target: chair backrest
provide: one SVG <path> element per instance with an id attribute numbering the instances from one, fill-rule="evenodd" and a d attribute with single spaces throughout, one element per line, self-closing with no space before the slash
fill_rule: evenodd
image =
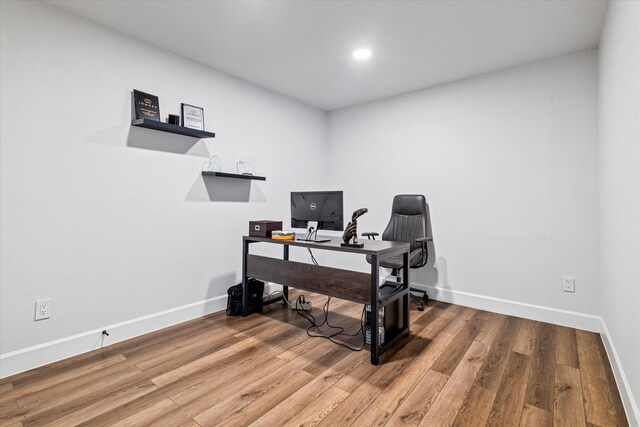
<path id="1" fill-rule="evenodd" d="M 393 200 L 392 207 L 392 212 L 390 220 L 382 235 L 382 240 L 401 241 L 411 243 L 411 251 L 421 248 L 420 243 L 415 243 L 415 239 L 426 236 L 427 224 L 427 211 L 426 198 L 422 195 L 396 195 Z"/>

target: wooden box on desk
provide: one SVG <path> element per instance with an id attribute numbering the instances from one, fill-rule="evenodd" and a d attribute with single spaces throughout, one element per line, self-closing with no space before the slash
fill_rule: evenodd
<path id="1" fill-rule="evenodd" d="M 262 220 L 257 221 L 250 221 L 249 228 L 249 236 L 256 237 L 264 237 L 268 238 L 271 237 L 272 232 L 278 230 L 282 230 L 282 221 Z"/>

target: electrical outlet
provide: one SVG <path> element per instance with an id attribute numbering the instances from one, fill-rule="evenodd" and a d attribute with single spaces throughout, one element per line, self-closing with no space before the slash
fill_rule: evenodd
<path id="1" fill-rule="evenodd" d="M 36 300 L 36 305 L 35 320 L 41 320 L 46 319 L 51 317 L 52 303 L 51 298 L 46 299 Z"/>
<path id="2" fill-rule="evenodd" d="M 575 292 L 575 278 L 570 276 L 563 276 L 563 291 L 566 292 Z"/>

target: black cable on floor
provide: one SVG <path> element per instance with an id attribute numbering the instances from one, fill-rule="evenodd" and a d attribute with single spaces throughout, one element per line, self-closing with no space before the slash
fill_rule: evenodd
<path id="1" fill-rule="evenodd" d="M 346 334 L 343 327 L 330 325 L 329 320 L 329 309 L 330 301 L 332 297 L 328 297 L 327 300 L 322 309 L 325 316 L 322 322 L 318 324 L 317 319 L 309 312 L 298 308 L 302 301 L 302 296 L 299 296 L 297 300 L 296 309 L 297 314 L 306 319 L 311 324 L 306 330 L 307 335 L 311 337 L 316 337 L 328 339 L 334 343 L 342 346 L 354 351 L 361 351 L 364 347 L 366 343 L 364 324 L 365 307 L 363 306 L 361 317 L 361 328 L 354 334 Z M 363 341 L 362 346 L 358 348 L 355 348 L 345 343 L 337 341 L 334 338 L 341 336 L 354 337 L 358 335 L 362 333 Z M 320 327 L 326 324 L 331 329 L 336 329 L 336 332 L 326 335 L 321 333 L 317 334 L 312 333 L 311 330 L 315 328 L 320 332 Z"/>
<path id="2" fill-rule="evenodd" d="M 354 351 L 361 351 L 364 347 L 366 343 L 364 318 L 365 314 L 365 306 L 363 306 L 361 317 L 361 328 L 354 334 L 346 334 L 343 327 L 330 325 L 329 320 L 329 307 L 332 296 L 329 296 L 322 309 L 325 316 L 322 322 L 319 325 L 314 315 L 309 311 L 298 309 L 301 305 L 303 296 L 302 295 L 297 298 L 295 309 L 297 314 L 306 319 L 311 324 L 306 330 L 307 335 L 311 337 L 318 337 L 328 339 L 334 343 L 342 346 Z M 357 348 L 351 347 L 350 345 L 334 340 L 334 338 L 339 336 L 354 337 L 362 333 L 363 342 L 361 347 Z M 328 335 L 322 334 L 312 334 L 311 330 L 315 328 L 320 332 L 320 327 L 326 324 L 329 329 L 336 329 L 337 331 Z M 307 248 L 314 266 L 319 264 L 312 253 L 311 248 Z"/>

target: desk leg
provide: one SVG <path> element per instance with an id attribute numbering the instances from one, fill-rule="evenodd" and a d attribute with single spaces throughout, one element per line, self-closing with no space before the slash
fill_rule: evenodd
<path id="1" fill-rule="evenodd" d="M 379 361 L 379 352 L 380 348 L 379 343 L 379 316 L 378 312 L 379 290 L 379 260 L 377 255 L 372 255 L 371 258 L 371 347 L 371 363 L 374 365 L 378 365 Z"/>
<path id="2" fill-rule="evenodd" d="M 245 317 L 248 315 L 248 292 L 247 263 L 247 257 L 249 250 L 249 242 L 245 239 L 243 239 L 243 247 L 242 270 L 242 316 Z"/>
<path id="3" fill-rule="evenodd" d="M 410 280 L 409 275 L 410 271 L 409 262 L 409 253 L 408 251 L 403 254 L 403 289 L 410 289 Z M 407 294 L 403 296 L 402 304 L 403 302 L 403 328 L 406 328 L 409 332 L 410 323 L 409 314 L 410 316 L 409 308 L 410 300 L 410 296 L 407 292 Z"/>
<path id="4" fill-rule="evenodd" d="M 283 259 L 285 260 L 289 260 L 289 245 L 284 244 L 283 249 Z M 285 299 L 285 305 L 288 300 L 289 302 L 289 290 L 288 286 L 283 286 L 283 295 Z"/>

